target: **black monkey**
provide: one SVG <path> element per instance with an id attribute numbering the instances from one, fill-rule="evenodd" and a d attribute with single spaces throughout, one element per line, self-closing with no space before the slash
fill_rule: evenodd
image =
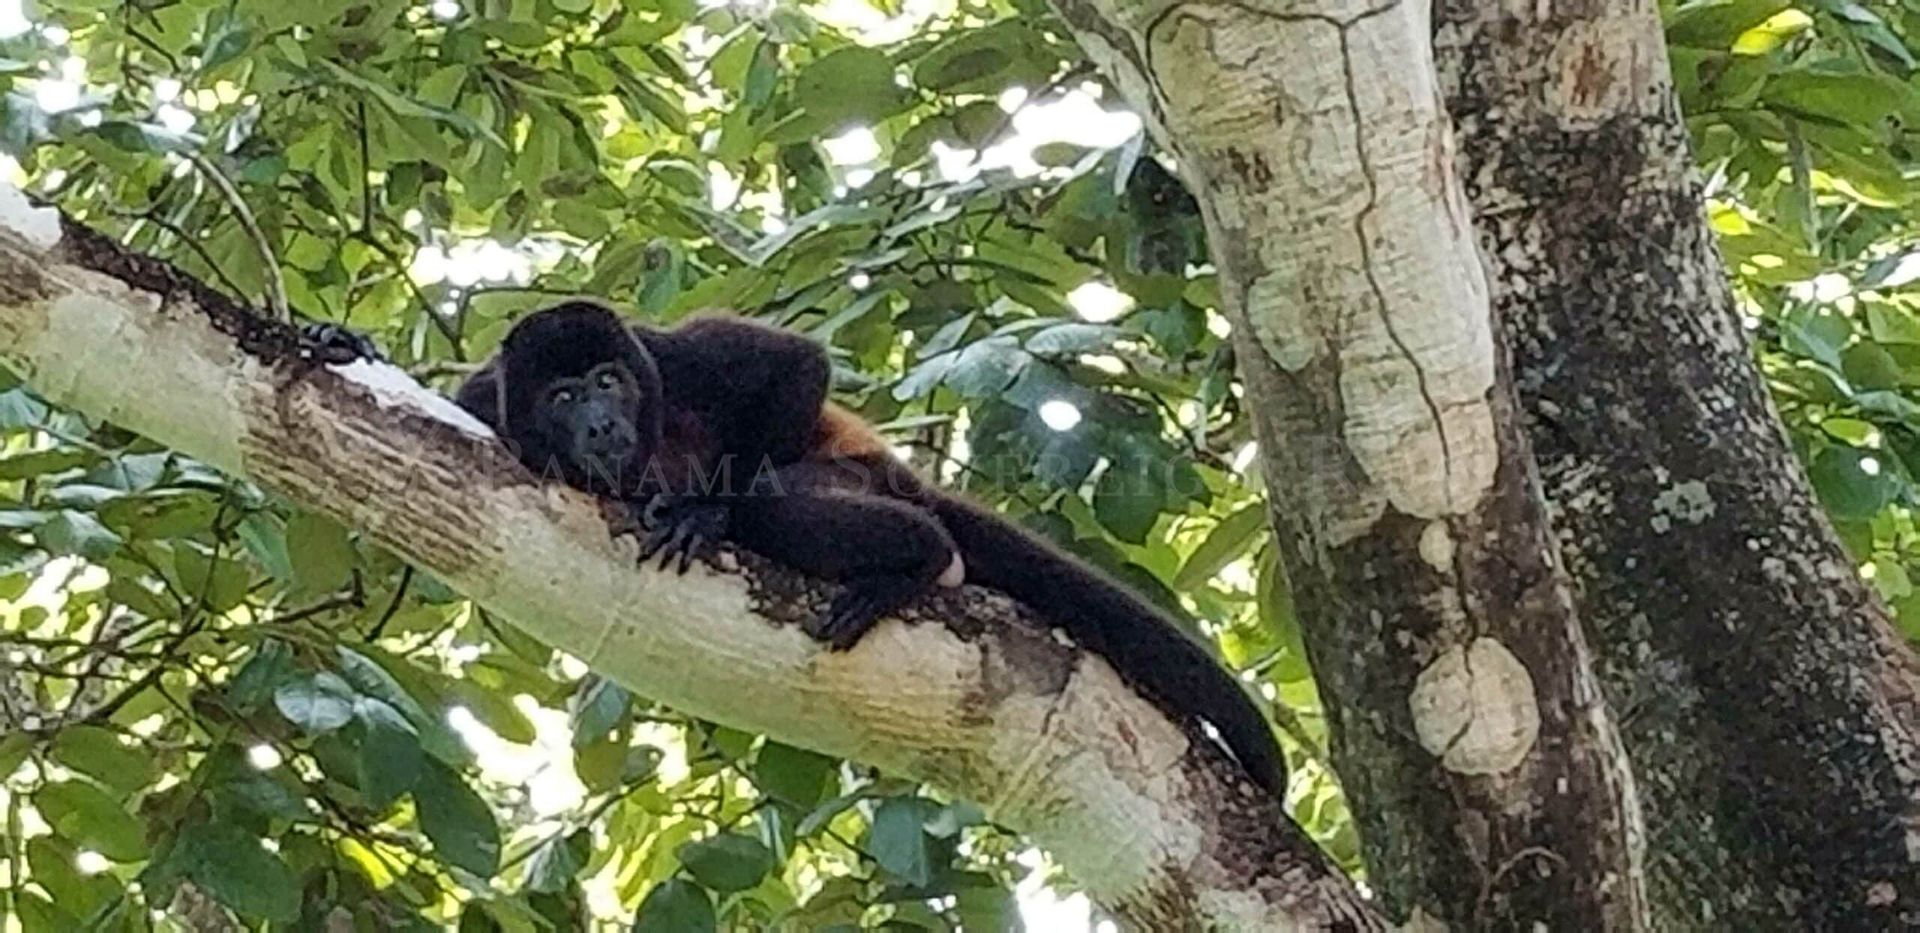
<path id="1" fill-rule="evenodd" d="M 528 466 L 592 492 L 630 503 L 650 527 L 642 557 L 679 558 L 681 571 L 701 544 L 723 536 L 765 557 L 843 584 L 837 599 L 805 629 L 837 650 L 850 647 L 879 620 L 933 586 L 973 582 L 1004 591 L 1108 661 L 1135 687 L 1176 719 L 1209 723 L 1254 781 L 1279 800 L 1285 793 L 1285 765 L 1265 717 L 1230 674 L 1200 645 L 1141 597 L 978 504 L 924 483 L 861 418 L 827 401 L 830 366 L 824 349 L 800 335 L 737 318 L 700 318 L 671 330 L 626 325 L 608 307 L 572 300 L 536 313 L 515 324 L 497 355 L 458 390 L 457 403 L 492 426 Z"/>

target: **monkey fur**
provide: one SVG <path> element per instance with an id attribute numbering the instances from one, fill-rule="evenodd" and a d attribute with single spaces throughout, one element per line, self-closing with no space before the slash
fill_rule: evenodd
<path id="1" fill-rule="evenodd" d="M 797 334 L 735 317 L 698 318 L 671 330 L 627 324 L 601 304 L 576 299 L 536 312 L 514 325 L 495 357 L 457 390 L 456 403 L 494 428 L 529 468 L 600 496 L 627 502 L 646 531 L 641 556 L 687 567 L 694 551 L 722 537 L 787 566 L 840 583 L 841 593 L 805 630 L 834 649 L 848 649 L 878 621 L 932 587 L 972 582 L 1005 592 L 1109 662 L 1133 687 L 1178 721 L 1208 724 L 1254 782 L 1277 799 L 1285 798 L 1285 764 L 1267 721 L 1236 680 L 1169 618 L 1121 585 L 976 503 L 924 483 L 862 419 L 828 401 L 829 361 L 823 347 Z"/>

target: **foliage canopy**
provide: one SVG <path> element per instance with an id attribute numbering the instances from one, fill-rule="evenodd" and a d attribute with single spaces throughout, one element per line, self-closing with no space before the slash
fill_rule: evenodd
<path id="1" fill-rule="evenodd" d="M 474 3 L 42 0 L 0 49 L 0 141 L 32 185 L 87 222 L 250 301 L 368 330 L 408 369 L 444 388 L 491 349 L 516 316 L 561 294 L 601 294 L 645 321 L 670 322 L 708 306 L 740 309 L 814 335 L 835 351 L 838 396 L 881 425 L 918 462 L 1177 607 L 1262 685 L 1294 760 L 1293 813 L 1341 862 L 1357 872 L 1355 830 L 1324 762 L 1325 729 L 1262 508 L 1251 436 L 1197 210 L 1044 8 L 1032 0 L 893 5 L 489 0 Z M 597 679 L 341 527 L 123 431 L 50 406 L 0 375 L 0 762 L 9 911 L 28 929 L 144 929 L 153 910 L 229 911 L 251 925 L 351 920 L 357 928 L 572 929 L 582 917 L 649 930 L 866 927 L 997 930 L 1019 923 L 1012 890 L 1035 869 L 1022 844 L 961 802 L 797 748 L 692 720 Z M 1674 65 L 1712 191 L 1711 215 L 1737 275 L 1767 371 L 1818 489 L 1875 582 L 1920 633 L 1920 605 L 1906 569 L 1920 553 L 1912 512 L 1920 467 L 1920 260 L 1910 259 L 1915 92 L 1910 42 L 1920 14 L 1892 4 L 1730 0 L 1667 10 Z"/>

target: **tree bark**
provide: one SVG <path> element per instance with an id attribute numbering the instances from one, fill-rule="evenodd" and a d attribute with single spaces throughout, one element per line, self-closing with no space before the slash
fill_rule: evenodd
<path id="1" fill-rule="evenodd" d="M 1510 346 L 1527 430 L 1604 689 L 1620 711 L 1651 827 L 1646 866 L 1660 929 L 1772 927 L 1788 916 L 1819 929 L 1896 929 L 1920 924 L 1920 754 L 1914 659 L 1838 544 L 1790 452 L 1750 355 L 1711 234 L 1654 7 L 1649 2 L 1489 4 L 1449 0 L 1436 5 L 1435 40 L 1449 106 L 1461 129 L 1460 168 L 1494 275 L 1496 305 Z"/>
<path id="2" fill-rule="evenodd" d="M 330 514 L 616 682 L 691 714 L 928 780 L 980 803 L 992 819 L 1025 832 L 1060 860 L 1094 900 L 1140 929 L 1384 928 L 1347 879 L 1211 743 L 1177 727 L 1126 686 L 1105 662 L 1059 641 L 1002 598 L 978 590 L 934 598 L 877 629 L 849 653 L 827 653 L 794 624 L 824 605 L 825 588 L 743 555 L 679 578 L 636 568 L 633 539 L 613 539 L 590 498 L 540 483 L 459 411 L 384 363 L 328 367 L 300 360 L 290 328 L 254 315 L 162 264 L 124 252 L 111 241 L 28 207 L 19 191 L 0 189 L 0 359 L 51 400 L 111 421 Z"/>
<path id="3" fill-rule="evenodd" d="M 1273 515 L 1332 734 L 1332 753 L 1360 827 L 1371 880 L 1391 913 L 1477 928 L 1636 929 L 1648 926 L 1638 855 L 1643 835 L 1631 775 L 1597 684 L 1519 426 L 1468 213 L 1453 170 L 1450 129 L 1435 86 L 1426 6 L 1055 0 L 1084 47 L 1143 114 L 1200 199 L 1260 439 Z"/>

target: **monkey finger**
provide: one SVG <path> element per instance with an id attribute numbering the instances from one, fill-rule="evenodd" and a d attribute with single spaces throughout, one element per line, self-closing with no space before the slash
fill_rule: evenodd
<path id="1" fill-rule="evenodd" d="M 865 594 L 848 592 L 835 599 L 824 614 L 816 636 L 828 642 L 830 650 L 843 651 L 852 647 L 866 631 L 878 621 L 878 607 L 874 598 Z"/>
<path id="2" fill-rule="evenodd" d="M 644 564 L 663 549 L 667 547 L 673 538 L 673 529 L 669 527 L 654 527 L 646 536 L 643 542 L 639 558 L 639 563 Z"/>
<path id="3" fill-rule="evenodd" d="M 663 494 L 652 496 L 641 509 L 640 519 L 647 527 L 658 528 L 663 524 L 662 514 L 667 508 L 667 497 Z"/>
<path id="4" fill-rule="evenodd" d="M 667 540 L 658 553 L 657 569 L 664 571 L 668 570 L 678 551 L 684 546 L 685 530 L 679 526 L 672 526 L 667 534 Z"/>
<path id="5" fill-rule="evenodd" d="M 687 544 L 682 550 L 677 571 L 680 575 L 685 575 L 689 570 L 696 551 L 702 549 L 706 543 L 704 536 L 695 533 L 690 535 Z"/>

